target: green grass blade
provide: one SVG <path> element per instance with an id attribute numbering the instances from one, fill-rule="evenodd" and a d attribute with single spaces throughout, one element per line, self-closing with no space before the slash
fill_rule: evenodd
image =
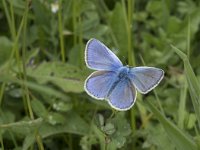
<path id="1" fill-rule="evenodd" d="M 195 112 L 198 122 L 199 127 L 200 129 L 200 87 L 199 82 L 195 75 L 191 65 L 190 64 L 190 63 L 186 55 L 180 50 L 173 46 L 172 45 L 173 50 L 178 54 L 183 61 L 184 63 L 184 68 L 186 79 L 187 79 L 188 87 L 190 94 L 192 102 Z"/>
<path id="2" fill-rule="evenodd" d="M 188 81 L 184 80 L 183 87 L 181 89 L 180 94 L 180 98 L 178 112 L 178 123 L 177 121 L 178 126 L 180 129 L 184 129 L 184 125 L 186 110 L 185 111 L 186 107 L 187 92 L 188 88 L 187 82 Z"/>
<path id="3" fill-rule="evenodd" d="M 187 55 L 185 54 L 174 46 L 172 44 L 171 46 L 173 49 L 179 56 L 183 61 L 187 60 Z"/>
<path id="4" fill-rule="evenodd" d="M 149 108 L 157 118 L 163 126 L 168 135 L 170 139 L 179 150 L 197 150 L 197 146 L 194 141 L 193 142 L 189 136 L 188 136 L 176 126 L 162 115 L 162 114 L 150 101 L 146 101 L 148 105 Z"/>

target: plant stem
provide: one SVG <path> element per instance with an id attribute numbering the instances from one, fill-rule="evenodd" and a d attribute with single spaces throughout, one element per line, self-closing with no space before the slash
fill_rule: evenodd
<path id="1" fill-rule="evenodd" d="M 81 17 L 80 14 L 78 18 L 79 26 L 79 38 L 80 52 L 79 50 L 80 54 L 79 53 L 80 57 L 79 60 L 80 60 L 79 64 L 80 68 L 83 68 L 84 60 L 83 61 L 84 55 L 83 47 L 82 34 L 82 24 Z"/>
<path id="2" fill-rule="evenodd" d="M 58 18 L 59 30 L 58 28 L 59 32 L 60 43 L 61 53 L 62 62 L 65 62 L 65 53 L 64 42 L 63 31 L 63 27 L 62 12 L 62 0 L 59 0 L 58 3 L 59 5 Z"/>
<path id="3" fill-rule="evenodd" d="M 0 135 L 0 139 L 1 145 L 2 150 L 4 150 L 4 145 L 2 135 Z"/>
<path id="4" fill-rule="evenodd" d="M 77 7 L 76 2 L 75 0 L 73 2 L 73 9 L 72 7 L 73 11 L 73 19 L 72 17 L 73 21 L 73 44 L 76 45 L 77 45 L 77 38 L 76 33 L 77 35 L 76 31 L 77 23 L 77 17 L 76 19 L 77 15 L 76 10 L 77 12 L 76 5 Z"/>
<path id="5" fill-rule="evenodd" d="M 180 96 L 178 112 L 178 127 L 181 129 L 185 128 L 184 127 L 185 110 L 186 101 L 188 86 L 187 87 L 187 82 L 186 77 L 183 84 L 183 88 L 181 89 Z"/>
<path id="6" fill-rule="evenodd" d="M 10 1 L 11 5 L 10 5 L 11 19 L 11 26 L 12 38 L 15 39 L 16 35 L 15 21 L 14 13 L 13 8 L 13 1 Z"/>
<path id="7" fill-rule="evenodd" d="M 0 90 L 0 106 L 1 106 L 3 98 L 5 86 L 5 82 L 3 82 Z"/>
<path id="8" fill-rule="evenodd" d="M 187 54 L 189 60 L 190 57 L 190 25 L 191 27 L 190 22 L 190 15 L 188 18 L 188 25 L 187 38 Z"/>
<path id="9" fill-rule="evenodd" d="M 11 34 L 12 39 L 14 39 L 15 36 L 14 35 L 12 30 L 12 26 L 11 19 L 10 15 L 8 11 L 9 9 L 8 8 L 5 0 L 2 0 L 3 5 L 5 13 L 7 20 L 8 24 Z"/>
<path id="10" fill-rule="evenodd" d="M 132 21 L 133 8 L 134 0 L 128 0 L 127 6 L 128 4 L 127 16 L 127 20 L 126 18 L 127 22 L 126 23 L 127 27 L 128 43 L 128 62 L 130 66 L 135 66 L 135 62 L 134 58 L 135 58 L 133 50 L 133 46 L 132 41 L 133 40 L 132 35 L 133 37 L 132 32 L 132 23 L 133 19 Z M 130 113 L 131 124 L 132 132 L 134 132 L 136 127 L 135 124 L 135 109 L 133 108 L 131 108 Z"/>
<path id="11" fill-rule="evenodd" d="M 133 13 L 133 8 L 134 0 L 128 0 L 128 5 L 127 3 L 128 7 L 127 22 L 127 26 L 128 42 L 128 59 L 129 63 L 131 66 L 135 66 L 135 58 L 133 48 L 133 38 L 132 29 Z"/>

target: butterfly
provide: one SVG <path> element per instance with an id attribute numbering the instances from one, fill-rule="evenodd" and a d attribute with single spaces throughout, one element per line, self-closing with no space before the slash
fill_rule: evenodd
<path id="1" fill-rule="evenodd" d="M 86 66 L 91 69 L 98 70 L 89 75 L 85 81 L 84 88 L 87 93 L 92 97 L 99 100 L 107 100 L 111 107 L 115 109 L 120 111 L 124 111 L 130 109 L 134 105 L 137 95 L 137 91 L 143 94 L 147 93 L 156 87 L 164 77 L 164 71 L 161 69 L 153 67 L 148 67 L 144 66 L 138 67 L 123 66 L 122 62 L 119 59 L 113 52 L 97 39 L 91 39 L 86 43 L 85 54 L 85 58 Z"/>

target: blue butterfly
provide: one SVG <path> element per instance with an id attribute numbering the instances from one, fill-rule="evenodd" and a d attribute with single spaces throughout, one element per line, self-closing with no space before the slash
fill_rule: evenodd
<path id="1" fill-rule="evenodd" d="M 92 39 L 87 42 L 85 53 L 85 61 L 88 68 L 98 70 L 94 72 L 86 79 L 84 87 L 85 91 L 92 97 L 96 99 L 102 100 L 106 99 L 110 105 L 112 107 L 117 110 L 124 111 L 130 109 L 134 105 L 137 94 L 136 88 L 142 95 L 147 93 L 157 86 L 164 76 L 164 70 L 152 67 L 135 67 L 123 66 L 122 62 L 118 58 L 113 52 L 102 43 L 96 39 Z"/>

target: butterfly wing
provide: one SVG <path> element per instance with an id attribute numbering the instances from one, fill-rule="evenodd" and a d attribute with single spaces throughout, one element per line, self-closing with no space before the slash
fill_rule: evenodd
<path id="1" fill-rule="evenodd" d="M 136 97 L 137 93 L 135 88 L 131 82 L 126 78 L 127 79 L 120 80 L 116 86 L 114 87 L 110 93 L 107 98 L 109 103 L 113 108 L 118 110 L 123 111 L 130 109 L 134 104 Z"/>
<path id="2" fill-rule="evenodd" d="M 115 72 L 109 71 L 97 71 L 95 72 L 94 72 L 86 79 L 84 89 L 85 87 L 85 91 L 91 96 L 97 99 L 105 99 L 108 93 L 110 88 L 117 78 L 117 76 Z"/>
<path id="3" fill-rule="evenodd" d="M 95 39 L 92 39 L 87 42 L 87 43 L 85 51 L 85 59 L 87 67 L 91 69 L 100 70 L 115 70 L 120 67 L 123 66 L 121 62 L 115 54 L 102 43 L 99 41 Z"/>
<path id="4" fill-rule="evenodd" d="M 164 76 L 164 71 L 161 69 L 156 68 L 152 67 L 133 67 L 135 68 L 131 68 L 129 73 L 129 77 L 132 82 L 140 93 L 146 94 L 147 93 L 157 86 L 163 78 Z"/>

